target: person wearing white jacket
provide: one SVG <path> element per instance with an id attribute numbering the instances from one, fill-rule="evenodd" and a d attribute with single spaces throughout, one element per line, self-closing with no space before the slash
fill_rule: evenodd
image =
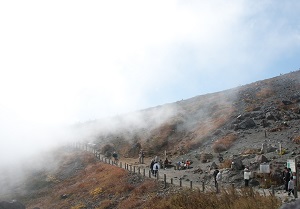
<path id="1" fill-rule="evenodd" d="M 155 178 L 156 177 L 159 169 L 160 169 L 160 165 L 159 162 L 155 162 L 154 166 L 153 164 L 153 170 Z"/>
<path id="2" fill-rule="evenodd" d="M 250 170 L 247 168 L 245 168 L 244 171 L 244 175 L 245 187 L 248 187 L 249 186 L 249 182 L 251 174 Z"/>
<path id="3" fill-rule="evenodd" d="M 288 194 L 290 197 L 291 192 L 294 196 L 294 189 L 295 185 L 294 181 L 293 176 L 292 176 L 289 181 L 288 184 Z"/>
<path id="4" fill-rule="evenodd" d="M 219 171 L 216 177 L 217 185 L 218 188 L 220 189 L 222 185 L 222 171 Z"/>

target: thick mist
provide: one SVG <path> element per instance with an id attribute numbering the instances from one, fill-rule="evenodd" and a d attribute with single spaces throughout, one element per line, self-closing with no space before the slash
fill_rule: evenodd
<path id="1" fill-rule="evenodd" d="M 0 58 L 0 168 L 8 167 L 11 171 L 4 169 L 0 177 L 9 176 L 7 187 L 15 181 L 14 174 L 22 176 L 25 172 L 21 165 L 33 164 L 38 169 L 44 166 L 43 160 L 35 162 L 44 153 L 57 147 L 76 141 L 94 141 L 101 133 L 117 131 L 134 127 L 149 129 L 154 128 L 181 111 L 182 106 L 170 104 L 201 95 L 219 91 L 285 73 L 299 68 L 300 38 L 299 40 L 300 2 L 294 1 L 275 3 L 271 1 L 255 2 L 249 0 L 227 2 L 216 0 L 210 2 L 196 1 L 183 2 L 177 1 L 99 1 L 82 2 L 78 1 L 15 1 L 0 1 Z M 193 122 L 184 125 L 193 125 L 205 112 L 198 111 Z M 155 108 L 161 104 L 163 108 Z M 131 140 L 130 134 L 126 137 Z"/>

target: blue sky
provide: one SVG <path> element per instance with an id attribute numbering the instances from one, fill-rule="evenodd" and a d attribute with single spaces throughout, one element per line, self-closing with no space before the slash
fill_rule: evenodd
<path id="1" fill-rule="evenodd" d="M 47 130 L 58 125 L 85 121 L 129 112 L 193 97 L 199 95 L 219 91 L 286 73 L 300 68 L 300 2 L 296 0 L 246 0 L 178 1 L 172 0 L 160 1 L 156 0 L 146 1 L 137 0 L 119 1 L 90 1 L 66 0 L 40 1 L 36 0 L 22 1 L 0 1 L 0 96 L 0 125 L 8 130 L 13 129 L 22 134 L 5 131 L 1 138 L 17 138 L 21 135 L 31 139 L 30 130 Z"/>

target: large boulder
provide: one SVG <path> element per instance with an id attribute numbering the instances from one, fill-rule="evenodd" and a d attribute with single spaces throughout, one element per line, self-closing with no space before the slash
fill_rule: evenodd
<path id="1" fill-rule="evenodd" d="M 214 162 L 213 162 L 210 167 L 211 171 L 213 169 L 218 169 L 218 167 L 216 163 Z"/>
<path id="2" fill-rule="evenodd" d="M 237 159 L 233 159 L 232 162 L 232 169 L 235 170 L 243 170 L 244 168 L 244 166 L 241 158 L 235 158 Z"/>
<path id="3" fill-rule="evenodd" d="M 254 187 L 255 186 L 259 186 L 260 183 L 259 182 L 257 179 L 250 179 L 249 181 L 249 185 L 253 186 Z"/>
<path id="4" fill-rule="evenodd" d="M 21 203 L 17 201 L 5 202 L 7 201 L 3 201 L 1 202 L 0 203 L 0 209 L 26 209 L 26 207 Z"/>
<path id="5" fill-rule="evenodd" d="M 276 120 L 276 118 L 271 112 L 267 112 L 265 117 L 266 117 L 267 120 Z"/>
<path id="6" fill-rule="evenodd" d="M 255 158 L 255 162 L 257 163 L 261 163 L 259 164 L 264 163 L 269 162 L 269 161 L 266 156 L 262 155 L 257 155 Z"/>
<path id="7" fill-rule="evenodd" d="M 284 100 L 281 102 L 285 105 L 290 105 L 294 103 L 288 100 Z"/>
<path id="8" fill-rule="evenodd" d="M 252 128 L 256 126 L 256 124 L 253 119 L 249 118 L 247 118 L 241 122 L 238 126 L 240 129 L 245 129 Z"/>

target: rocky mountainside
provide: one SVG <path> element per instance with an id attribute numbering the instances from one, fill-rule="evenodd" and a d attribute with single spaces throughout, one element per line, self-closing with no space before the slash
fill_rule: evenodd
<path id="1" fill-rule="evenodd" d="M 135 113 L 116 117 L 109 121 L 96 121 L 75 127 L 84 130 L 88 126 L 91 131 L 89 136 L 85 138 L 86 142 L 94 141 L 98 150 L 109 153 L 114 150 L 124 157 L 137 157 L 139 150 L 143 149 L 148 157 L 160 155 L 166 151 L 170 157 L 182 155 L 194 150 L 199 150 L 216 153 L 230 152 L 234 154 L 250 151 L 249 149 L 260 149 L 263 143 L 278 148 L 280 142 L 283 147 L 284 154 L 293 155 L 299 154 L 296 148 L 300 138 L 299 128 L 300 110 L 300 71 L 295 71 L 287 74 L 220 92 L 198 96 L 193 98 L 143 110 Z"/>
<path id="2" fill-rule="evenodd" d="M 294 159 L 299 153 L 300 134 L 299 130 L 300 118 L 300 70 L 286 74 L 231 89 L 215 93 L 198 96 L 193 98 L 143 110 L 135 113 L 116 117 L 111 120 L 103 121 L 96 121 L 79 125 L 76 129 L 89 130 L 90 135 L 83 140 L 85 143 L 92 142 L 97 150 L 109 157 L 113 151 L 118 152 L 122 159 L 138 158 L 138 153 L 142 148 L 147 157 L 147 166 L 156 155 L 162 158 L 168 157 L 173 163 L 189 159 L 193 162 L 193 169 L 188 172 L 200 174 L 196 177 L 192 175 L 179 175 L 179 178 L 191 179 L 195 181 L 211 180 L 208 174 L 212 168 L 229 168 L 234 164 L 237 170 L 233 172 L 228 172 L 225 176 L 227 182 L 232 182 L 241 186 L 243 177 L 241 171 L 246 165 L 255 173 L 259 173 L 260 163 L 268 162 L 271 167 L 271 176 L 269 180 L 269 185 L 274 182 L 278 185 L 282 184 L 280 175 L 288 159 Z M 256 180 L 252 185 L 259 185 Z"/>

